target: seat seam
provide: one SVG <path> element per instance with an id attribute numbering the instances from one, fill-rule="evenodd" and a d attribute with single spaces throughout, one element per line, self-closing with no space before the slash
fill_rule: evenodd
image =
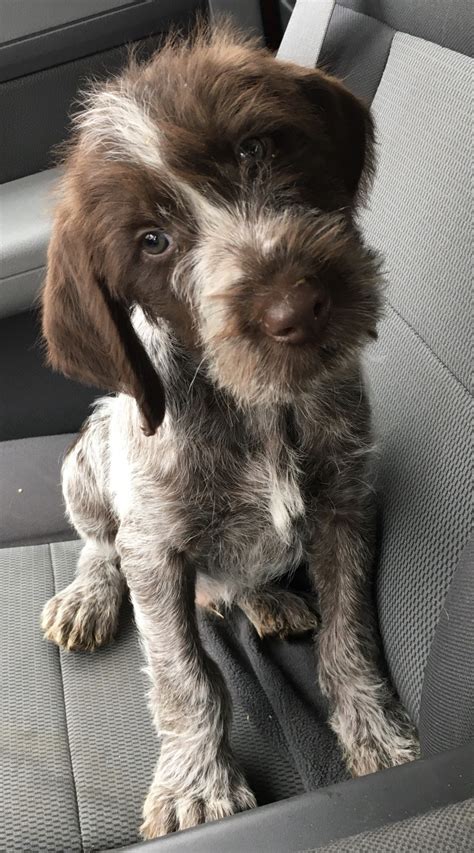
<path id="1" fill-rule="evenodd" d="M 58 647 L 57 652 L 58 656 L 61 687 L 63 702 L 65 723 L 67 742 L 67 749 L 69 757 L 76 807 L 77 819 L 80 836 L 80 853 L 84 853 L 84 838 L 82 828 L 80 811 L 76 780 L 75 776 L 69 732 L 69 724 L 64 685 L 64 675 L 62 663 L 61 651 Z M 48 548 L 50 557 L 54 594 L 57 593 L 56 579 L 54 567 L 54 563 L 52 551 L 50 542 Z"/>
<path id="2" fill-rule="evenodd" d="M 406 318 L 388 299 L 386 303 L 393 312 L 410 330 L 436 360 L 449 374 L 468 396 L 470 398 L 472 398 L 472 393 L 468 386 L 458 377 L 444 360 L 434 351 L 430 345 L 420 333 Z"/>
<path id="3" fill-rule="evenodd" d="M 26 268 L 17 272 L 10 273 L 6 275 L 0 276 L 0 284 L 5 282 L 9 282 L 14 279 L 29 273 L 44 271 L 46 267 L 45 262 L 37 266 L 30 268 Z"/>

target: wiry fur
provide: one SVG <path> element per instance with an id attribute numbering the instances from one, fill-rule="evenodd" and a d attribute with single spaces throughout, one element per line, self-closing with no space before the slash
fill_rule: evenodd
<path id="1" fill-rule="evenodd" d="M 143 836 L 152 837 L 253 806 L 255 801 L 229 749 L 229 700 L 221 674 L 202 649 L 196 625 L 195 599 L 215 610 L 237 602 L 263 635 L 297 632 L 319 625 L 320 684 L 330 701 L 332 722 L 353 773 L 364 773 L 414 757 L 417 747 L 410 724 L 379 671 L 369 580 L 373 554 L 373 514 L 369 470 L 372 445 L 368 405 L 360 373 L 360 351 L 374 333 L 380 309 L 378 263 L 358 234 L 354 212 L 372 170 L 372 127 L 368 111 L 333 78 L 281 62 L 224 27 L 216 33 L 200 32 L 193 42 L 171 43 L 144 67 L 135 66 L 90 96 L 70 152 L 50 250 L 43 325 L 51 364 L 69 374 L 119 393 L 99 404 L 63 465 L 63 488 L 70 518 L 85 541 L 76 580 L 46 605 L 43 618 L 44 635 L 67 648 L 94 648 L 113 636 L 123 589 L 128 585 L 145 651 L 151 686 L 150 708 L 161 739 L 160 758 L 144 810 Z M 331 302 L 327 327 L 303 347 L 278 343 L 261 333 L 261 312 L 302 280 L 316 282 Z M 306 561 L 319 601 L 319 618 L 312 603 L 278 591 L 277 580 Z M 241 138 L 263 134 L 271 140 L 272 157 L 252 170 L 235 155 Z M 171 249 L 162 257 L 145 256 L 140 249 L 140 233 L 155 226 L 171 235 Z"/>

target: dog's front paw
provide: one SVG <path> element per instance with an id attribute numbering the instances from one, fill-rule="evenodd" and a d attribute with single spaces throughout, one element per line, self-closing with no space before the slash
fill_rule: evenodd
<path id="1" fill-rule="evenodd" d="M 370 719 L 364 721 L 364 725 L 359 727 L 351 744 L 346 743 L 345 748 L 348 768 L 352 776 L 362 776 L 384 769 L 409 762 L 419 757 L 420 749 L 415 730 L 407 715 L 401 708 L 395 706 L 389 710 L 381 711 Z"/>
<path id="2" fill-rule="evenodd" d="M 352 776 L 356 777 L 366 775 L 391 767 L 409 762 L 419 757 L 419 744 L 416 737 L 404 737 L 394 733 L 392 743 L 382 743 L 375 738 L 359 745 L 356 752 L 349 756 L 347 764 Z"/>
<path id="3" fill-rule="evenodd" d="M 145 802 L 143 810 L 143 822 L 140 828 L 140 833 L 144 839 L 151 839 L 200 824 L 221 819 L 256 806 L 256 799 L 238 770 L 232 774 L 233 779 L 228 779 L 227 767 L 222 775 L 218 770 L 214 773 L 212 784 L 193 786 L 189 788 L 177 784 L 174 790 L 167 785 L 161 785 L 158 781 L 153 784 Z"/>
<path id="4" fill-rule="evenodd" d="M 96 648 L 105 644 L 113 637 L 117 627 L 120 598 L 115 599 L 113 595 L 105 601 L 88 589 L 84 588 L 77 578 L 74 582 L 47 602 L 42 613 L 41 624 L 45 639 L 51 640 L 61 647 L 68 650 L 83 650 L 92 651 Z"/>

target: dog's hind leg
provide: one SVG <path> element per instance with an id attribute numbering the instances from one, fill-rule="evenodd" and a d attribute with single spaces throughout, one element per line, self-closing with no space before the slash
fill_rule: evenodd
<path id="1" fill-rule="evenodd" d="M 318 617 L 316 607 L 316 599 L 309 595 L 297 594 L 291 591 L 272 586 L 244 594 L 236 600 L 237 605 L 241 608 L 255 628 L 261 639 L 267 636 L 276 636 L 283 638 L 316 630 L 318 623 Z"/>
<path id="2" fill-rule="evenodd" d="M 235 594 L 231 592 L 220 595 L 219 586 L 210 584 L 201 578 L 197 585 L 196 604 L 224 619 L 226 608 L 232 604 L 237 605 L 245 614 L 261 638 L 272 636 L 283 638 L 300 635 L 316 629 L 318 624 L 317 599 L 313 594 L 296 593 L 274 585 Z"/>
<path id="3" fill-rule="evenodd" d="M 47 602 L 42 612 L 42 629 L 46 638 L 69 650 L 92 650 L 108 642 L 116 632 L 120 607 L 125 585 L 115 544 L 117 527 L 106 493 L 107 443 L 107 420 L 99 411 L 90 420 L 84 431 L 68 453 L 63 464 L 62 477 L 63 491 L 69 516 L 78 532 L 84 540 L 84 546 L 79 558 L 76 576 L 73 582 Z"/>

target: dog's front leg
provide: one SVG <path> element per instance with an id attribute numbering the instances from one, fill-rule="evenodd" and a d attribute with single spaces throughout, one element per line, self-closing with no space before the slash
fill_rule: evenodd
<path id="1" fill-rule="evenodd" d="M 123 529 L 118 538 L 123 568 L 130 589 L 137 625 L 143 641 L 148 662 L 148 673 L 151 680 L 150 707 L 161 741 L 161 750 L 153 781 L 144 806 L 141 832 L 144 838 L 152 838 L 208 821 L 216 820 L 256 805 L 255 800 L 233 758 L 229 745 L 230 701 L 220 671 L 203 650 L 198 633 L 195 610 L 195 573 L 182 554 L 175 552 L 157 553 L 149 533 L 128 535 Z"/>
<path id="2" fill-rule="evenodd" d="M 418 755 L 418 745 L 413 728 L 406 713 L 395 698 L 379 667 L 379 653 L 370 585 L 370 576 L 373 554 L 370 518 L 372 513 L 368 503 L 359 507 L 355 501 L 350 508 L 340 513 L 331 510 L 321 522 L 316 533 L 311 567 L 314 581 L 319 594 L 321 622 L 318 640 L 320 685 L 330 704 L 330 724 L 337 735 L 344 752 L 348 768 L 354 777 L 411 760 Z"/>

